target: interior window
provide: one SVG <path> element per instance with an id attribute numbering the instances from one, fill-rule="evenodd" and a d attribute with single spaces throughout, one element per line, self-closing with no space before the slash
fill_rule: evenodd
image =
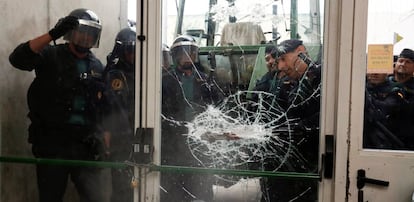
<path id="1" fill-rule="evenodd" d="M 363 148 L 380 149 L 405 150 L 414 150 L 414 136 L 411 134 L 414 128 L 414 110 L 414 81 L 413 77 L 414 67 L 414 58 L 412 28 L 408 25 L 414 22 L 413 12 L 414 2 L 407 0 L 390 1 L 382 0 L 369 1 L 367 36 L 367 66 L 365 100 L 364 127 L 363 144 Z"/>

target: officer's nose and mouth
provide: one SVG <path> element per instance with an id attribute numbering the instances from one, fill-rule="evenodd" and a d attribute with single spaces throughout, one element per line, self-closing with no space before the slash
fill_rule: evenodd
<path id="1" fill-rule="evenodd" d="M 284 73 L 284 75 L 291 77 L 294 75 L 295 71 L 295 69 L 289 66 L 285 59 L 282 57 L 278 62 L 278 70 Z"/>
<path id="2" fill-rule="evenodd" d="M 279 58 L 277 65 L 277 67 L 279 71 L 286 72 L 288 69 L 287 63 L 285 61 L 283 57 Z"/>
<path id="3" fill-rule="evenodd" d="M 193 67 L 193 63 L 191 59 L 187 58 L 182 58 L 180 61 L 180 67 L 181 65 L 182 69 L 187 70 L 191 69 Z"/>
<path id="4" fill-rule="evenodd" d="M 179 64 L 183 69 L 188 70 L 192 69 L 192 68 L 194 65 L 194 61 L 195 57 L 191 54 L 187 52 L 183 51 L 179 56 Z"/>

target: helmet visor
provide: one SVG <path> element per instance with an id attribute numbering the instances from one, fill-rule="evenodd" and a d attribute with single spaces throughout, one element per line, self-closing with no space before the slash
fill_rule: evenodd
<path id="1" fill-rule="evenodd" d="M 84 48 L 95 48 L 99 47 L 99 42 L 101 31 L 101 26 L 100 24 L 93 21 L 81 19 L 79 19 L 79 25 L 73 30 L 72 31 L 68 40 L 76 45 L 77 45 Z"/>
<path id="2" fill-rule="evenodd" d="M 176 46 L 171 49 L 171 55 L 175 62 L 179 63 L 179 61 L 186 60 L 190 60 L 193 62 L 197 62 L 198 60 L 198 52 L 199 50 L 197 46 L 193 45 L 179 45 L 181 46 Z"/>
<path id="3" fill-rule="evenodd" d="M 135 48 L 136 44 L 135 41 L 117 41 L 120 45 L 121 43 L 122 50 L 127 53 L 135 53 Z"/>

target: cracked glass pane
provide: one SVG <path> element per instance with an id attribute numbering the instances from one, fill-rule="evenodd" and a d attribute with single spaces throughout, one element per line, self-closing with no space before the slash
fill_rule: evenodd
<path id="1" fill-rule="evenodd" d="M 165 0 L 163 13 L 164 25 L 163 35 L 162 100 L 161 165 L 172 169 L 161 173 L 161 201 L 169 201 L 173 199 L 184 201 L 227 201 L 231 200 L 254 201 L 317 201 L 317 189 L 319 153 L 319 120 L 321 81 L 321 73 L 323 1 L 266 1 L 254 2 L 241 0 L 233 1 L 171 1 Z"/>

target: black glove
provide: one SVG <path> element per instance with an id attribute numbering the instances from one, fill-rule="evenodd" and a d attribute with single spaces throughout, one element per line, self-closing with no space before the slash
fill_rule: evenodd
<path id="1" fill-rule="evenodd" d="M 54 41 L 55 40 L 61 37 L 67 33 L 69 31 L 75 28 L 79 24 L 78 22 L 78 18 L 73 16 L 67 16 L 65 17 L 60 19 L 57 23 L 54 28 L 53 28 L 48 32 Z"/>

